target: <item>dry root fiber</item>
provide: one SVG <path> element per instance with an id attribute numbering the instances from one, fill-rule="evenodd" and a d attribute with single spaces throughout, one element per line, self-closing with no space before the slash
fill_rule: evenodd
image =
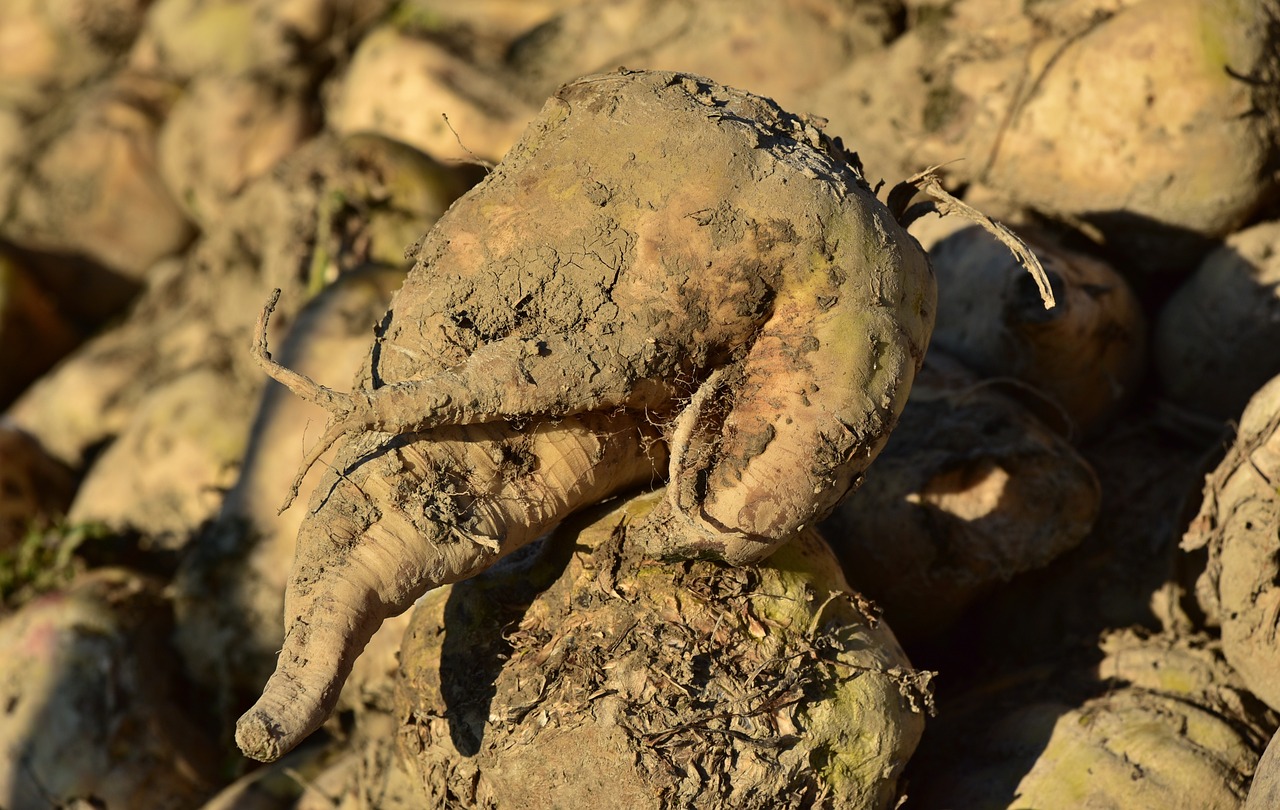
<path id="1" fill-rule="evenodd" d="M 240 722 L 237 739 L 251 756 L 273 759 L 324 721 L 355 656 L 379 624 L 431 588 L 472 575 L 544 532 L 573 510 L 668 471 L 662 426 L 670 431 L 672 485 L 644 535 L 656 552 L 757 561 L 828 512 L 857 482 L 897 420 L 929 339 L 935 304 L 934 279 L 921 250 L 873 195 L 844 152 L 809 123 L 759 98 L 687 74 L 622 72 L 575 81 L 558 92 L 500 166 L 448 212 L 416 248 L 417 263 L 381 325 L 365 389 L 349 394 L 334 392 L 272 362 L 260 337 L 256 355 L 272 375 L 334 416 L 306 462 L 341 440 L 334 467 L 313 494 L 286 600 L 286 645 L 262 699 Z"/>
<path id="2" fill-rule="evenodd" d="M 487 567 L 505 552 L 533 541 L 575 505 L 596 502 L 618 488 L 634 487 L 652 481 L 656 462 L 644 450 L 657 438 L 641 423 L 588 414 L 518 433 L 504 423 L 439 428 L 428 434 L 409 434 L 387 448 L 385 435 L 369 434 L 344 446 L 317 488 L 326 507 L 308 513 L 299 532 L 299 549 L 285 595 L 286 636 L 277 666 L 257 704 L 237 724 L 237 741 L 246 754 L 269 761 L 293 747 L 328 716 L 359 653 L 382 622 L 410 607 L 427 585 L 445 584 Z M 610 459 L 609 474 L 592 473 L 604 457 Z"/>
<path id="3" fill-rule="evenodd" d="M 888 808 L 896 805 L 898 777 L 922 730 L 929 674 L 913 671 L 890 631 L 846 584 L 834 557 L 816 532 L 808 529 L 759 567 L 733 568 L 709 561 L 660 563 L 637 555 L 625 536 L 664 497 L 661 492 L 642 496 L 557 531 L 540 553 L 429 595 L 416 609 L 402 652 L 402 676 L 395 717 L 408 719 L 398 733 L 399 748 L 424 800 L 436 807 L 526 809 L 563 807 L 640 808 Z"/>
<path id="4" fill-rule="evenodd" d="M 1280 572 L 1280 377 L 1276 377 L 1252 397 L 1241 418 L 1237 438 L 1224 460 L 1206 479 L 1202 507 L 1182 540 L 1185 551 L 1207 552 L 1207 565 L 1195 585 L 1196 598 L 1211 624 L 1220 627 L 1225 655 L 1254 693 L 1274 708 L 1280 709 L 1280 647 L 1277 643 L 1277 629 L 1280 625 L 1280 587 L 1276 586 Z"/>

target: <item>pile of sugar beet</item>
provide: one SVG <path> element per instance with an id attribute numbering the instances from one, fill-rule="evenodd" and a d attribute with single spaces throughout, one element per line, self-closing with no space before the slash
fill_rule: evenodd
<path id="1" fill-rule="evenodd" d="M 1280 647 L 1280 0 L 5 0 L 0 22 L 0 808 L 1018 808 L 1280 808 Z"/>

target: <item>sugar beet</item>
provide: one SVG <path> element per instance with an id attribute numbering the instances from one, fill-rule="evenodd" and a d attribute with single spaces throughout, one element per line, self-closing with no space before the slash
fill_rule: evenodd
<path id="1" fill-rule="evenodd" d="M 499 167 L 449 211 L 416 248 L 417 263 L 381 325 L 364 390 L 342 395 L 274 364 L 260 339 L 256 354 L 274 377 L 334 414 L 330 427 L 305 464 L 341 439 L 336 463 L 313 494 L 286 600 L 287 635 L 276 673 L 238 727 L 239 744 L 253 757 L 273 759 L 323 722 L 353 659 L 384 617 L 403 610 L 431 587 L 469 577 L 547 530 L 573 509 L 669 473 L 668 497 L 633 534 L 662 555 L 712 555 L 737 563 L 757 562 L 797 531 L 821 518 L 851 489 L 888 438 L 924 355 L 935 312 L 935 283 L 923 251 L 875 198 L 850 156 L 808 122 L 763 99 L 686 74 L 626 71 L 577 80 L 557 92 Z"/>

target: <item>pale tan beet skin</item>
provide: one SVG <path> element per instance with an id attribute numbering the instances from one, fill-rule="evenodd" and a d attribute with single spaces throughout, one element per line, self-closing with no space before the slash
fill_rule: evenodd
<path id="1" fill-rule="evenodd" d="M 1251 784 L 1244 810 L 1266 810 L 1280 803 L 1280 766 L 1280 733 L 1272 738 L 1260 760 Z"/>
<path id="2" fill-rule="evenodd" d="M 823 516 L 850 490 L 888 438 L 924 355 L 935 313 L 935 282 L 923 252 L 876 199 L 840 149 L 811 126 L 762 99 L 679 73 L 620 73 L 580 79 L 559 91 L 500 167 L 448 212 L 417 248 L 418 264 L 394 300 L 373 351 L 367 390 L 339 395 L 271 363 L 262 342 L 256 351 L 274 377 L 334 413 L 333 425 L 310 456 L 343 439 L 334 467 L 312 496 L 286 598 L 287 640 L 263 697 L 240 721 L 236 739 L 251 757 L 274 759 L 323 722 L 355 657 L 384 617 L 403 610 L 429 588 L 470 576 L 552 527 L 571 510 L 669 473 L 664 438 L 671 446 L 669 498 L 631 535 L 648 542 L 653 553 L 712 555 L 737 563 L 757 562 L 795 532 Z"/>
<path id="3" fill-rule="evenodd" d="M 1276 642 L 1280 611 L 1280 589 L 1277 585 L 1280 542 L 1280 376 L 1275 377 L 1254 394 L 1240 418 L 1237 438 L 1220 465 L 1205 478 L 1203 502 L 1181 541 L 1183 550 L 1208 554 L 1195 586 L 1195 597 L 1209 624 L 1219 626 L 1226 658 L 1239 673 L 1251 691 L 1273 708 L 1280 711 L 1280 650 Z"/>
<path id="4" fill-rule="evenodd" d="M 981 381 L 933 344 L 896 431 L 862 489 L 841 504 L 819 528 L 831 543 L 855 587 L 876 602 L 905 645 L 946 635 L 971 602 L 1023 573 L 1043 567 L 1081 542 L 1095 525 L 1103 492 L 1091 467 L 1069 444 L 991 381 Z"/>
<path id="5" fill-rule="evenodd" d="M 1207 237 L 1221 237 L 1244 225 L 1273 194 L 1280 115 L 1277 84 L 1280 5 L 1274 0 L 1062 0 L 1026 2 L 959 1 L 931 4 L 936 10 L 883 52 L 855 60 L 817 91 L 809 107 L 830 118 L 833 132 L 859 132 L 858 148 L 871 174 L 893 175 L 895 167 L 942 164 L 954 182 L 979 182 L 1006 194 L 1020 204 L 1068 222 L 1086 223 L 1143 270 L 1159 274 L 1189 269 Z"/>
<path id="6" fill-rule="evenodd" d="M 1105 632 L 1096 640 L 1103 659 L 1089 669 L 1059 665 L 985 681 L 952 704 L 944 704 L 914 764 L 925 777 L 913 783 L 911 807 L 921 810 L 1153 810 L 1238 810 L 1268 731 L 1276 725 L 1276 715 L 1260 705 L 1225 660 L 1219 644 L 1201 635 L 1175 636 L 1130 629 Z"/>
<path id="7" fill-rule="evenodd" d="M 943 239 L 928 249 L 939 280 L 940 306 L 933 342 L 987 377 L 1009 377 L 1027 383 L 1068 421 L 1075 436 L 1098 436 L 1135 397 L 1145 368 L 1146 324 L 1140 304 L 1124 278 L 1105 261 L 1060 245 L 1049 233 L 1021 230 L 1047 269 L 1058 305 L 1046 312 L 1034 289 L 1006 247 L 978 227 L 968 227 Z"/>

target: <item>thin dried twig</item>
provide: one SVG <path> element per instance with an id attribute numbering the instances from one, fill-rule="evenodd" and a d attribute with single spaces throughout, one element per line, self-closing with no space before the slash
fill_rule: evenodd
<path id="1" fill-rule="evenodd" d="M 267 347 L 267 330 L 270 317 L 279 301 L 281 290 L 277 288 L 272 293 L 257 322 L 251 353 L 256 362 L 268 375 L 304 400 L 328 411 L 332 415 L 325 434 L 307 455 L 300 471 L 296 476 L 284 501 L 277 511 L 282 515 L 297 497 L 306 474 L 325 452 L 350 430 L 350 425 L 344 419 L 353 408 L 354 401 L 351 395 L 335 391 L 312 380 L 276 362 Z"/>
<path id="2" fill-rule="evenodd" d="M 1041 263 L 1025 242 L 1004 225 L 963 202 L 946 191 L 937 172 L 940 166 L 932 166 L 900 183 L 889 193 L 888 206 L 903 228 L 925 213 L 935 212 L 943 216 L 958 215 L 975 223 L 991 234 L 1009 249 L 1035 280 L 1045 309 L 1052 309 L 1056 303 L 1048 277 Z M 916 193 L 924 193 L 934 199 L 925 206 L 908 206 Z"/>

